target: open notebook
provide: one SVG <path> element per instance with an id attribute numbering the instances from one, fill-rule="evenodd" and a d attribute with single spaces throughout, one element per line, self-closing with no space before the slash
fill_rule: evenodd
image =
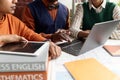
<path id="1" fill-rule="evenodd" d="M 70 73 L 75 80 L 120 80 L 120 78 L 114 73 L 107 68 L 95 59 L 93 58 L 88 58 L 90 59 L 76 60 L 77 61 L 68 62 L 64 64 L 66 68 Z"/>

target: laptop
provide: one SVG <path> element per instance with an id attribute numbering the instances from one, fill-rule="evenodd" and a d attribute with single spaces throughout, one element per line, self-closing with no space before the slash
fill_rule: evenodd
<path id="1" fill-rule="evenodd" d="M 0 54 L 5 54 L 9 55 L 7 54 L 12 55 L 19 55 L 24 56 L 22 55 L 27 56 L 37 56 L 41 54 L 41 51 L 42 53 L 44 49 L 45 51 L 49 45 L 49 42 L 40 42 L 32 41 L 28 41 L 28 43 L 21 42 L 17 42 L 9 43 L 4 46 L 0 47 Z"/>
<path id="2" fill-rule="evenodd" d="M 113 20 L 109 21 L 99 23 L 96 23 L 93 27 L 90 33 L 86 39 L 84 42 L 84 40 L 82 41 L 75 39 L 77 40 L 73 40 L 73 42 L 69 43 L 59 44 L 60 48 L 61 46 L 62 51 L 66 52 L 73 55 L 77 56 L 93 49 L 103 45 L 107 40 L 112 33 L 117 27 L 117 26 L 120 21 L 120 20 Z"/>

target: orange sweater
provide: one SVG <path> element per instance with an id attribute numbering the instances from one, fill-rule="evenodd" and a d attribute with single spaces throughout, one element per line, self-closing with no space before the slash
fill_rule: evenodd
<path id="1" fill-rule="evenodd" d="M 30 29 L 21 21 L 12 15 L 10 14 L 6 14 L 2 20 L 0 20 L 0 35 L 7 34 L 16 34 L 20 36 L 25 37 L 27 40 L 32 41 L 42 41 L 47 40 L 45 38 L 40 35 L 42 34 L 38 34 L 34 32 L 34 31 Z"/>

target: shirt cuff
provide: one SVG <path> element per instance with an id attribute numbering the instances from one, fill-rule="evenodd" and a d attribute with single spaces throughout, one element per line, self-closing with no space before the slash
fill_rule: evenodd
<path id="1" fill-rule="evenodd" d="M 77 37 L 79 32 L 83 30 L 78 29 L 80 30 L 72 28 L 71 28 L 70 27 L 71 36 L 75 38 L 79 38 Z"/>

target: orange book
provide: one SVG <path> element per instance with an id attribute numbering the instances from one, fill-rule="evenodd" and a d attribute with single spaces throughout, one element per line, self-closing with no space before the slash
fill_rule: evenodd
<path id="1" fill-rule="evenodd" d="M 120 45 L 105 45 L 103 46 L 105 50 L 109 52 L 112 56 L 120 56 Z"/>
<path id="2" fill-rule="evenodd" d="M 34 72 L 0 72 L 0 80 L 47 80 L 47 71 L 36 71 Z"/>
<path id="3" fill-rule="evenodd" d="M 120 80 L 118 76 L 104 66 L 95 59 L 94 58 L 90 58 L 88 59 L 80 60 L 69 62 L 68 62 L 64 64 L 67 69 L 71 74 L 75 80 Z"/>

